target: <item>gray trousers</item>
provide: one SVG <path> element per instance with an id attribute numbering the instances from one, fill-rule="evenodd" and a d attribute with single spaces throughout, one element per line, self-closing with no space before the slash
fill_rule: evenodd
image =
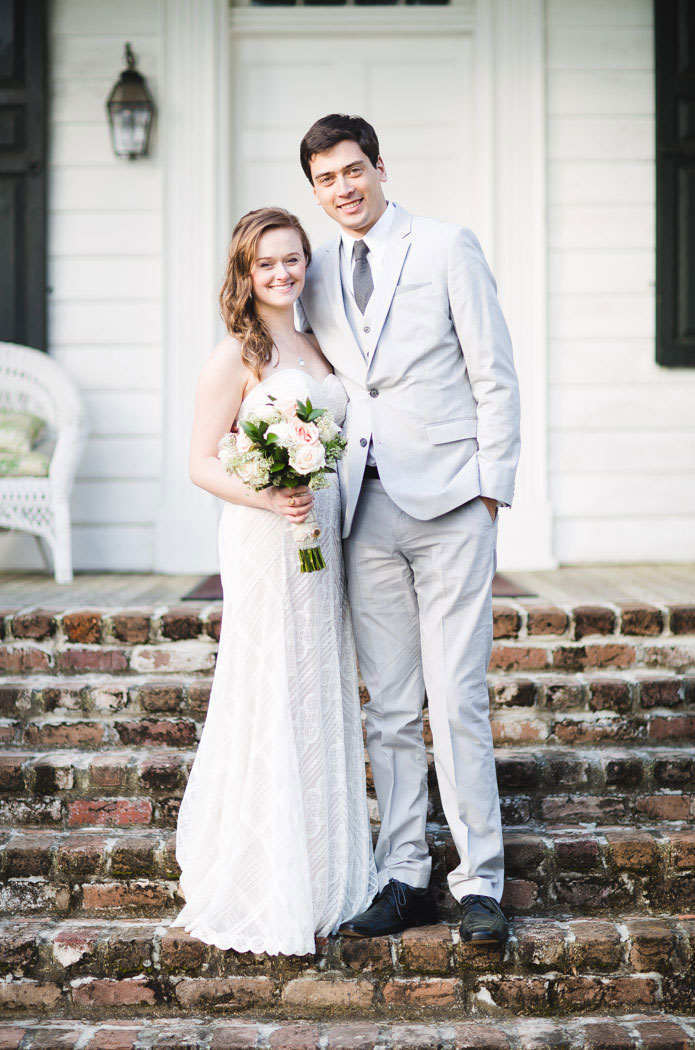
<path id="1" fill-rule="evenodd" d="M 426 688 L 436 771 L 443 808 L 461 862 L 448 876 L 451 892 L 457 900 L 472 892 L 501 899 L 503 887 L 503 845 L 486 680 L 492 642 L 491 584 L 495 569 L 496 526 L 479 497 L 431 521 L 418 521 L 396 507 L 378 480 L 364 480 L 351 532 L 344 542 L 348 584 L 360 668 L 370 695 L 366 708 L 367 743 L 380 812 L 381 829 L 375 853 L 381 890 L 392 877 L 417 888 L 427 886 L 432 864 L 425 837 L 428 799 L 426 754 L 422 734 L 422 707 Z"/>

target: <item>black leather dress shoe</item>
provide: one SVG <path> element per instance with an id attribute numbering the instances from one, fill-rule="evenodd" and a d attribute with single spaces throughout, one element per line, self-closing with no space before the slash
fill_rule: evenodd
<path id="1" fill-rule="evenodd" d="M 432 921 L 428 893 L 428 889 L 417 889 L 399 881 L 392 879 L 376 896 L 370 907 L 341 926 L 339 931 L 343 936 L 354 937 L 373 937 L 397 933 L 410 927 L 426 925 Z"/>
<path id="2" fill-rule="evenodd" d="M 509 932 L 507 922 L 496 900 L 489 896 L 471 894 L 464 897 L 461 902 L 462 916 L 460 931 L 462 941 L 477 944 L 503 944 L 507 939 Z"/>

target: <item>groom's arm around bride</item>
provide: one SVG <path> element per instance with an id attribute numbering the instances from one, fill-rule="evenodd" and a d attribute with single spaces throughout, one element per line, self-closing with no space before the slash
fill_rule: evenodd
<path id="1" fill-rule="evenodd" d="M 511 505 L 519 450 L 519 395 L 508 332 L 497 300 L 495 283 L 475 236 L 467 229 L 412 215 L 384 197 L 385 170 L 374 129 L 361 118 L 332 115 L 314 124 L 301 143 L 301 162 L 319 203 L 339 227 L 338 236 L 316 252 L 301 301 L 309 324 L 349 394 L 348 453 L 343 473 L 345 554 L 358 655 L 371 700 L 366 706 L 367 740 L 382 821 L 376 852 L 380 892 L 369 910 L 346 925 L 345 934 L 377 935 L 429 921 L 426 893 L 431 864 L 424 833 L 427 813 L 426 756 L 422 739 L 422 704 L 426 687 L 440 795 L 460 861 L 448 877 L 452 893 L 462 904 L 462 938 L 502 942 L 507 927 L 499 909 L 503 886 L 503 846 L 485 677 L 492 643 L 491 581 L 495 572 L 496 506 Z"/>

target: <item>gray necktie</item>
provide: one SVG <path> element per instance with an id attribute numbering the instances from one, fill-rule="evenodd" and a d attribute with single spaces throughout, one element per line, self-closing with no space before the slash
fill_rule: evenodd
<path id="1" fill-rule="evenodd" d="M 356 304 L 361 313 L 364 313 L 373 291 L 373 282 L 371 270 L 367 257 L 369 248 L 364 240 L 357 240 L 354 245 L 353 250 L 354 259 L 353 286 Z"/>

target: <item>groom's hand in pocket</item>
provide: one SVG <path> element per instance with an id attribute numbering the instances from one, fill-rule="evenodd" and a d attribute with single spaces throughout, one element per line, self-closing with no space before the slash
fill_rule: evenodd
<path id="1" fill-rule="evenodd" d="M 300 524 L 304 522 L 313 504 L 314 496 L 307 486 L 299 486 L 293 489 L 272 487 L 264 491 L 268 492 L 268 508 L 274 512 L 285 517 L 293 524 Z"/>
<path id="2" fill-rule="evenodd" d="M 492 522 L 494 523 L 496 519 L 498 511 L 498 503 L 496 499 L 483 496 L 479 497 L 485 505 L 490 515 Z"/>

